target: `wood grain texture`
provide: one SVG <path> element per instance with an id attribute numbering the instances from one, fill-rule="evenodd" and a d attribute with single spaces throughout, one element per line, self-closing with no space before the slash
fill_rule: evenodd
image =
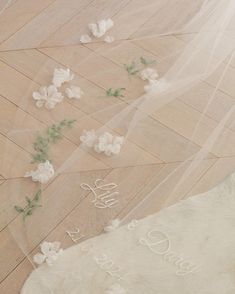
<path id="1" fill-rule="evenodd" d="M 159 30 L 163 28 L 166 14 L 173 13 L 176 27 L 183 25 L 177 19 L 177 14 L 184 9 L 185 17 L 190 17 L 192 12 L 186 8 L 189 0 L 162 1 L 150 0 L 18 0 L 13 2 L 0 17 L 0 194 L 1 199 L 0 218 L 0 294 L 18 294 L 25 280 L 34 267 L 32 257 L 38 250 L 39 244 L 44 240 L 60 240 L 65 249 L 73 244 L 65 232 L 77 225 L 85 236 L 83 240 L 101 233 L 108 220 L 119 217 L 127 222 L 131 219 L 146 216 L 189 196 L 203 192 L 217 184 L 235 168 L 235 125 L 233 116 L 226 124 L 220 137 L 206 158 L 196 163 L 195 168 L 187 177 L 185 172 L 192 162 L 183 163 L 185 159 L 199 151 L 211 133 L 234 103 L 235 88 L 234 84 L 235 58 L 231 63 L 210 107 L 201 120 L 201 116 L 214 91 L 217 82 L 226 65 L 227 59 L 208 79 L 144 119 L 130 136 L 118 157 L 111 158 L 79 148 L 82 129 L 99 129 L 110 119 L 142 95 L 145 82 L 136 77 L 129 77 L 123 65 L 130 63 L 142 56 L 156 61 L 155 66 L 161 76 L 169 69 L 193 35 L 151 36 L 152 29 L 160 23 Z M 38 185 L 23 177 L 26 171 L 35 167 L 30 164 L 36 134 L 65 118 L 75 118 L 77 122 L 74 128 L 65 132 L 61 141 L 52 148 L 51 153 L 56 169 L 64 171 L 43 187 L 42 200 L 43 208 L 36 210 L 32 218 L 27 221 L 28 243 L 23 233 L 22 216 L 15 211 L 14 205 L 25 205 L 25 196 L 32 196 L 38 189 Z M 50 85 L 54 68 L 69 68 L 76 74 L 72 84 L 79 86 L 86 93 L 81 100 L 72 100 L 67 98 L 52 111 L 37 108 L 32 98 L 32 92 L 38 90 L 41 85 Z M 92 195 L 79 187 L 84 182 L 92 184 L 98 177 L 107 182 L 119 183 L 119 206 L 112 209 L 97 209 L 91 202 Z M 100 41 L 84 45 L 79 44 L 80 35 L 87 32 L 87 23 L 111 16 L 116 22 L 110 33 L 117 40 L 110 45 Z M 115 88 L 122 87 L 126 88 L 124 97 L 108 97 L 105 92 L 110 87 Z M 115 129 L 117 134 L 122 134 L 125 128 L 125 124 Z M 142 202 L 151 191 L 149 201 Z M 195 3 L 195 10 L 201 1 Z M 68 157 L 70 162 L 64 163 Z"/>

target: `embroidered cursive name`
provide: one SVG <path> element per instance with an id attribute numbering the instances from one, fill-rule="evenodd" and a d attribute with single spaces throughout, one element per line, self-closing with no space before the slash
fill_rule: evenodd
<path id="1" fill-rule="evenodd" d="M 139 239 L 140 244 L 148 247 L 154 254 L 162 256 L 166 261 L 171 263 L 177 266 L 176 274 L 181 276 L 189 274 L 197 271 L 198 267 L 195 265 L 187 261 L 183 258 L 177 255 L 175 252 L 171 251 L 171 247 L 170 240 L 166 234 L 160 231 L 156 230 L 153 230 L 148 232 L 146 238 L 143 238 Z"/>
<path id="2" fill-rule="evenodd" d="M 97 179 L 94 184 L 94 187 L 92 187 L 88 184 L 87 183 L 83 183 L 79 186 L 83 189 L 92 192 L 93 198 L 91 201 L 97 208 L 111 208 L 117 205 L 119 201 L 115 198 L 119 195 L 119 191 L 112 191 L 117 188 L 117 184 L 114 183 L 104 184 L 102 179 Z"/>

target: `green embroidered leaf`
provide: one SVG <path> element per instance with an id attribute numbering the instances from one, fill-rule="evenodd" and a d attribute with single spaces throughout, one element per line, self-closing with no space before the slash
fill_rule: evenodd
<path id="1" fill-rule="evenodd" d="M 125 68 L 129 75 L 136 75 L 139 71 L 139 69 L 137 67 L 135 62 L 130 63 L 132 64 L 124 64 L 124 68 Z"/>
<path id="2" fill-rule="evenodd" d="M 65 119 L 58 123 L 59 124 L 54 124 L 46 129 L 45 134 L 39 134 L 36 139 L 35 143 L 33 145 L 34 149 L 36 153 L 32 155 L 32 159 L 31 163 L 39 162 L 42 163 L 48 160 L 50 160 L 49 155 L 49 148 L 51 143 L 55 143 L 63 138 L 63 133 L 62 133 L 65 128 L 72 128 L 72 127 L 76 120 L 72 119 L 73 120 L 70 120 Z"/>
<path id="3" fill-rule="evenodd" d="M 145 66 L 147 66 L 156 62 L 155 60 L 148 60 L 143 57 L 140 57 L 140 62 Z"/>
<path id="4" fill-rule="evenodd" d="M 40 200 L 42 191 L 40 188 L 37 193 L 36 193 L 34 197 L 34 201 L 38 202 Z"/>
<path id="5" fill-rule="evenodd" d="M 41 197 L 41 193 L 42 193 L 41 189 L 39 189 L 34 196 L 33 199 L 31 199 L 28 197 L 27 196 L 25 197 L 27 205 L 23 208 L 19 206 L 14 206 L 15 210 L 19 213 L 22 213 L 23 215 L 23 221 L 25 221 L 27 217 L 32 215 L 34 210 L 39 207 L 43 207 L 39 203 Z"/>
<path id="6" fill-rule="evenodd" d="M 124 67 L 128 73 L 128 74 L 133 76 L 134 75 L 138 74 L 143 68 L 144 65 L 144 67 L 149 65 L 155 63 L 155 60 L 149 60 L 143 57 L 140 57 L 138 61 L 137 62 L 133 61 L 132 63 L 128 64 L 124 64 Z"/>
<path id="7" fill-rule="evenodd" d="M 19 206 L 15 205 L 17 206 L 14 206 L 15 210 L 20 213 L 24 212 L 24 209 Z"/>
<path id="8" fill-rule="evenodd" d="M 25 198 L 29 206 L 30 204 L 31 206 L 31 199 L 30 198 L 26 196 Z"/>
<path id="9" fill-rule="evenodd" d="M 110 88 L 106 91 L 106 95 L 108 96 L 119 97 L 124 97 L 123 93 L 122 92 L 126 89 L 124 88 L 120 88 L 114 89 Z"/>

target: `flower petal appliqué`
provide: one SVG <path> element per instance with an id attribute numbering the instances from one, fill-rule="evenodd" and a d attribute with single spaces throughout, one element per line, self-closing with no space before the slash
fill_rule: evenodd
<path id="1" fill-rule="evenodd" d="M 47 161 L 43 163 L 39 163 L 36 170 L 28 172 L 25 175 L 25 177 L 32 177 L 32 180 L 36 182 L 39 182 L 43 184 L 48 182 L 54 175 L 54 169 L 51 163 L 47 160 Z"/>

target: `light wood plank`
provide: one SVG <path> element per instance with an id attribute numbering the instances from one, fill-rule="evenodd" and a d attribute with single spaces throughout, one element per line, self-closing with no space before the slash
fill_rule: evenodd
<path id="1" fill-rule="evenodd" d="M 172 34 L 183 29 L 187 24 L 195 15 L 200 9 L 202 5 L 202 1 L 194 1 L 194 7 L 191 0 L 177 0 L 175 1 L 167 0 L 164 1 L 156 1 L 156 4 L 161 3 L 161 7 L 159 7 L 154 15 L 152 15 L 150 19 L 141 26 L 137 31 L 132 34 L 130 38 L 137 39 L 151 36 L 155 35 L 168 34 Z M 172 17 L 165 17 L 169 15 L 169 13 Z M 173 10 L 174 14 L 170 14 Z"/>
<path id="2" fill-rule="evenodd" d="M 73 0 L 66 0 L 68 1 L 60 0 L 56 0 L 43 11 L 35 17 L 28 23 L 19 30 L 12 36 L 7 40 L 0 45 L 0 50 L 12 50 L 28 48 L 34 48 L 38 46 L 51 34 L 56 31 L 59 27 L 65 23 L 72 17 L 80 10 L 87 6 L 92 0 L 79 0 L 81 1 Z"/>
<path id="3" fill-rule="evenodd" d="M 201 146 L 203 146 L 208 139 L 212 133 L 219 125 L 217 122 L 203 115 L 199 112 L 195 110 L 183 103 L 177 100 L 174 100 L 160 110 L 153 114 L 158 120 L 171 129 L 175 131 L 185 137 L 190 141 L 195 143 Z M 226 128 L 221 128 L 220 133 L 214 140 L 214 144 L 211 148 L 211 153 L 219 157 L 231 156 L 235 155 L 235 151 L 233 147 L 235 143 L 235 133 L 231 131 L 225 127 Z"/>
<path id="4" fill-rule="evenodd" d="M 4 177 L 5 178 L 22 177 L 26 172 L 28 167 L 28 163 L 32 160 L 29 154 L 20 148 L 11 141 L 5 137 L 0 134 L 0 172 Z"/>
<path id="5" fill-rule="evenodd" d="M 234 104 L 235 99 L 220 90 L 215 91 L 214 87 L 206 83 L 203 82 L 189 90 L 178 99 L 202 113 L 206 111 L 205 115 L 209 117 L 218 122 L 220 122 L 226 114 L 231 108 Z M 225 125 L 232 130 L 235 130 L 234 122 L 234 117 L 232 116 Z M 214 94 L 213 100 L 211 99 Z"/>
<path id="6" fill-rule="evenodd" d="M 13 34 L 15 33 L 25 25 L 31 20 L 39 13 L 54 1 L 55 0 L 42 0 L 38 1 L 26 0 L 19 0 L 21 1 L 17 1 L 5 10 L 3 14 L 1 14 L 0 19 L 0 43 L 1 43 L 7 39 Z"/>

